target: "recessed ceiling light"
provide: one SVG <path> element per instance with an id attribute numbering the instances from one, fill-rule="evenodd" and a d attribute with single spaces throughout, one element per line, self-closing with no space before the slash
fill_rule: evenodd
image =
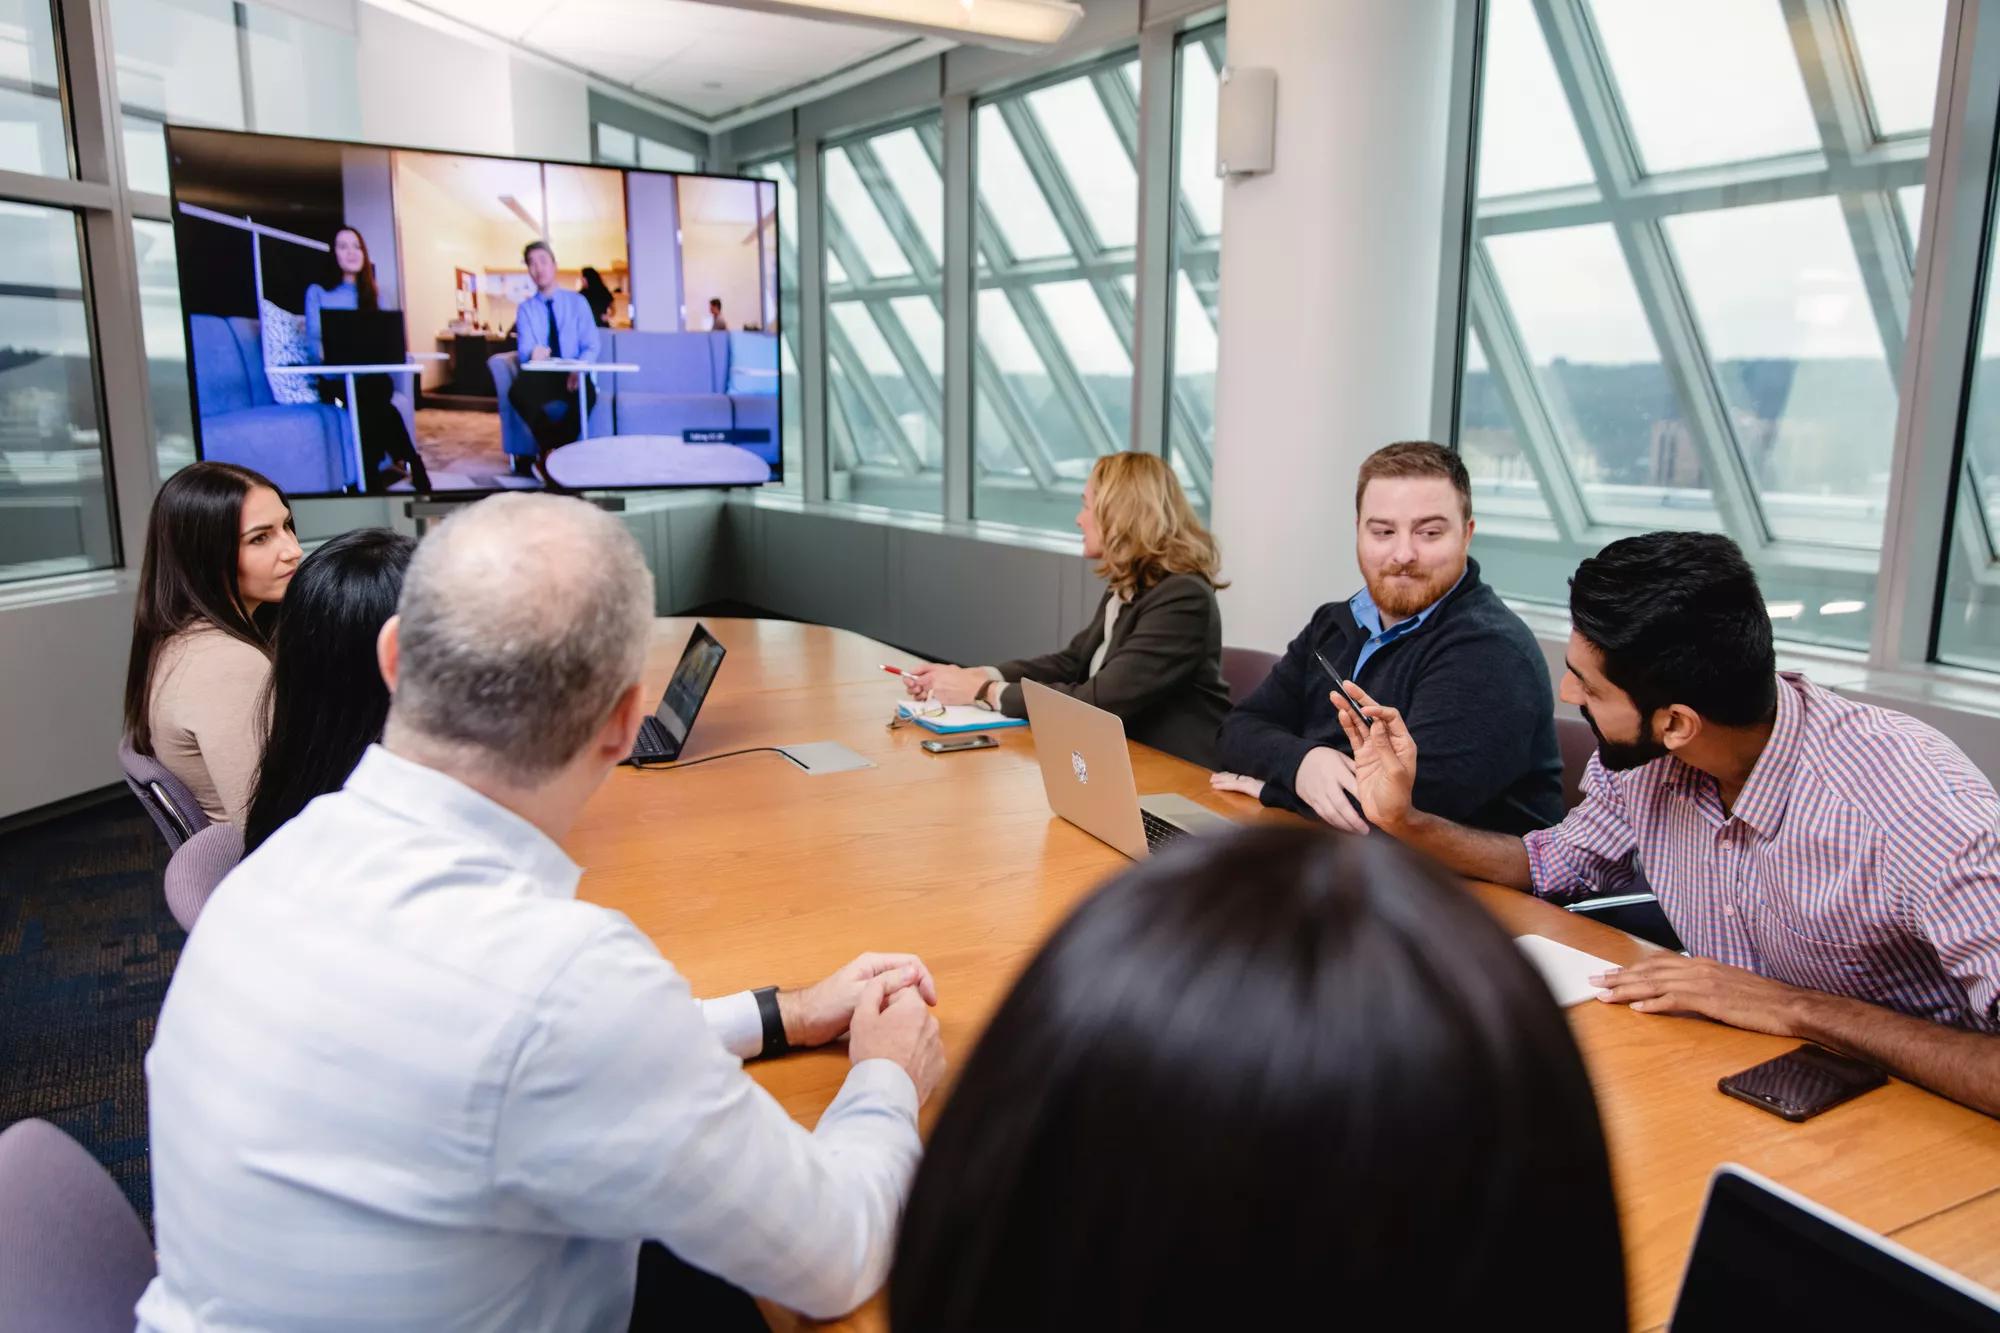
<path id="1" fill-rule="evenodd" d="M 1074 0 L 707 0 L 735 8 L 848 21 L 934 35 L 983 45 L 1034 49 L 1054 44 L 1068 35 L 1085 12 Z"/>

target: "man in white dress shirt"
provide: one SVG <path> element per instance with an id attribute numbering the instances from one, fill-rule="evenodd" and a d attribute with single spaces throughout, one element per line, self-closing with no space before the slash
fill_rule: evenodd
<path id="1" fill-rule="evenodd" d="M 848 1312 L 881 1284 L 920 1147 L 915 1116 L 943 1072 L 931 976 L 914 956 L 868 954 L 813 987 L 696 1001 L 680 975 L 623 915 L 575 900 L 580 871 L 556 843 L 630 744 L 649 703 L 638 685 L 654 607 L 652 579 L 622 523 L 574 499 L 512 493 L 469 506 L 422 542 L 378 652 L 394 700 L 383 744 L 370 749 L 342 790 L 318 799 L 231 874 L 211 900 L 179 963 L 147 1061 L 160 1274 L 137 1306 L 141 1330 L 620 1330 L 635 1322 L 635 1290 L 664 1293 L 677 1326 L 711 1328 L 755 1312 L 745 1291 L 824 1318 Z M 851 1073 L 810 1134 L 742 1071 L 740 1059 L 829 1041 L 850 1033 Z"/>

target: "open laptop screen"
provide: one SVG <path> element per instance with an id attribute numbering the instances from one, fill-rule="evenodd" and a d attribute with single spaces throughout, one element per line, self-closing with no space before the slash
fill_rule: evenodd
<path id="1" fill-rule="evenodd" d="M 684 742 L 717 675 L 726 650 L 703 626 L 697 625 L 686 647 L 656 712 L 656 717 L 677 742 Z"/>
<path id="2" fill-rule="evenodd" d="M 2000 1306 L 1992 1294 L 1874 1234 L 1740 1168 L 1725 1166 L 1714 1176 L 1671 1325 L 1672 1333 L 1709 1333 L 1713 1330 L 1923 1329 L 1930 1333 L 2000 1330 Z"/>

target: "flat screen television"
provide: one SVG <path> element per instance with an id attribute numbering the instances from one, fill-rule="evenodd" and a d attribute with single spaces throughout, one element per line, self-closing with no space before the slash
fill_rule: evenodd
<path id="1" fill-rule="evenodd" d="M 198 456 L 253 467 L 293 496 L 480 493 L 509 489 L 603 490 L 758 485 L 782 480 L 777 184 L 764 179 L 627 169 L 172 126 L 167 131 L 174 226 Z"/>

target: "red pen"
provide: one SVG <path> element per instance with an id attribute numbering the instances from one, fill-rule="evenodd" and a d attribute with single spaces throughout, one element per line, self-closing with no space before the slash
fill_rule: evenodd
<path id="1" fill-rule="evenodd" d="M 887 664 L 882 664 L 880 669 L 892 675 L 900 677 L 904 677 L 911 674 L 897 667 Z"/>

